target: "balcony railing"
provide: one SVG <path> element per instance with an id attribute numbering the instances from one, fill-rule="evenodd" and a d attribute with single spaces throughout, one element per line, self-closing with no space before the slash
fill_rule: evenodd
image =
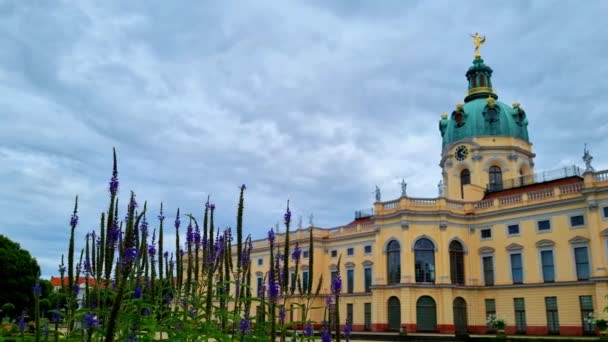
<path id="1" fill-rule="evenodd" d="M 374 209 L 372 208 L 368 208 L 370 209 L 364 209 L 355 211 L 355 220 L 360 219 L 371 217 L 374 215 Z"/>
<path id="2" fill-rule="evenodd" d="M 582 173 L 580 168 L 576 166 L 570 166 L 554 170 L 540 172 L 535 174 L 522 176 L 511 179 L 503 180 L 502 184 L 487 184 L 487 192 L 495 192 L 519 187 L 529 185 L 575 176 L 582 177 Z M 608 174 L 602 176 L 608 179 Z"/>

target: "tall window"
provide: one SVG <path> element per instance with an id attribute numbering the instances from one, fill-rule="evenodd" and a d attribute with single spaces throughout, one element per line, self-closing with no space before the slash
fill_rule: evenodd
<path id="1" fill-rule="evenodd" d="M 553 250 L 542 250 L 541 253 L 541 258 L 543 277 L 543 282 L 551 282 L 555 281 L 555 276 L 553 256 Z"/>
<path id="2" fill-rule="evenodd" d="M 364 303 L 364 330 L 369 331 L 371 330 L 371 303 Z"/>
<path id="3" fill-rule="evenodd" d="M 303 292 L 307 292 L 308 291 L 309 273 L 308 271 L 303 271 L 302 276 L 302 288 Z"/>
<path id="4" fill-rule="evenodd" d="M 464 185 L 470 184 L 471 182 L 470 175 L 470 171 L 467 169 L 463 169 L 460 174 L 461 192 L 461 198 L 464 198 Z"/>
<path id="5" fill-rule="evenodd" d="M 353 305 L 352 303 L 348 303 L 347 306 L 347 312 L 346 323 L 352 325 L 353 321 Z"/>
<path id="6" fill-rule="evenodd" d="M 415 272 L 416 282 L 429 282 L 433 283 L 435 280 L 435 263 L 434 256 L 435 248 L 433 243 L 429 239 L 425 238 L 421 238 L 416 242 L 414 246 L 415 256 Z"/>
<path id="7" fill-rule="evenodd" d="M 396 284 L 400 282 L 400 276 L 401 278 L 400 269 L 400 248 L 399 244 L 395 239 L 389 242 L 387 249 L 387 262 L 388 284 Z"/>
<path id="8" fill-rule="evenodd" d="M 257 279 L 257 291 L 258 297 L 260 297 L 264 296 L 264 289 L 263 278 L 260 276 L 258 276 Z"/>
<path id="9" fill-rule="evenodd" d="M 365 292 L 371 292 L 372 278 L 372 271 L 371 267 L 366 267 L 364 270 L 364 284 Z"/>
<path id="10" fill-rule="evenodd" d="M 574 248 L 575 262 L 576 266 L 577 280 L 585 280 L 589 279 L 590 274 L 589 269 L 589 261 L 587 247 L 583 246 L 584 247 L 578 247 Z"/>
<path id="11" fill-rule="evenodd" d="M 488 318 L 492 315 L 496 315 L 495 299 L 485 299 L 486 318 L 488 331 L 492 331 L 494 329 L 493 326 L 491 326 Z"/>
<path id="12" fill-rule="evenodd" d="M 450 243 L 449 247 L 450 259 L 450 267 L 451 283 L 454 284 L 464 285 L 465 281 L 464 264 L 464 250 L 462 244 L 458 241 L 455 240 Z"/>
<path id="13" fill-rule="evenodd" d="M 511 267 L 512 280 L 514 284 L 521 284 L 523 281 L 523 272 L 522 257 L 520 253 L 514 253 L 510 255 Z"/>
<path id="14" fill-rule="evenodd" d="M 545 297 L 548 333 L 551 334 L 559 334 L 559 321 L 557 301 L 557 297 Z"/>
<path id="15" fill-rule="evenodd" d="M 516 333 L 526 334 L 526 322 L 525 307 L 525 303 L 524 298 L 514 298 L 515 323 L 516 329 Z"/>
<path id="16" fill-rule="evenodd" d="M 593 321 L 593 315 L 594 311 L 593 306 L 592 296 L 580 296 L 579 299 L 580 303 L 581 317 L 583 326 L 583 330 L 584 334 L 595 334 L 595 327 Z"/>
<path id="17" fill-rule="evenodd" d="M 491 191 L 498 191 L 503 189 L 502 174 L 502 173 L 501 169 L 497 166 L 492 166 L 489 170 L 489 186 Z"/>
<path id="18" fill-rule="evenodd" d="M 493 256 L 483 256 L 482 259 L 483 268 L 484 276 L 484 282 L 486 286 L 493 286 L 494 284 L 494 279 L 493 260 Z"/>
<path id="19" fill-rule="evenodd" d="M 353 293 L 354 289 L 354 269 L 347 269 L 347 293 Z"/>

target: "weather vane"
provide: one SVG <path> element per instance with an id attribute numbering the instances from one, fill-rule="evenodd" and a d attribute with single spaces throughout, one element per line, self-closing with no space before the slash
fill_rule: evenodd
<path id="1" fill-rule="evenodd" d="M 475 50 L 475 58 L 481 58 L 481 56 L 479 50 L 480 46 L 484 44 L 486 40 L 486 38 L 487 37 L 479 35 L 477 32 L 474 34 L 469 35 L 474 39 Z"/>

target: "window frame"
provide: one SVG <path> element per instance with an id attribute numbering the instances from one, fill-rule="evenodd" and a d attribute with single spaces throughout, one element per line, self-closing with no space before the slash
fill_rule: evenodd
<path id="1" fill-rule="evenodd" d="M 402 249 L 399 241 L 393 239 L 388 242 L 386 249 L 386 257 L 387 263 L 386 262 L 387 269 L 386 267 L 387 277 L 387 285 L 399 284 L 401 281 L 401 253 Z M 391 256 L 393 253 L 398 256 L 391 261 Z M 392 263 L 397 263 L 393 266 L 395 274 L 391 272 Z M 391 245 L 395 246 L 398 248 L 391 251 Z M 395 245 L 392 244 L 395 243 Z"/>
<path id="2" fill-rule="evenodd" d="M 463 243 L 456 238 L 449 243 L 448 247 L 450 266 L 450 280 L 451 284 L 464 286 L 466 283 L 466 272 L 464 258 L 466 252 Z M 452 249 L 452 243 L 457 242 L 460 246 L 461 250 Z M 460 276 L 457 267 L 460 261 L 462 270 Z"/>
<path id="3" fill-rule="evenodd" d="M 493 286 L 496 284 L 495 259 L 494 253 L 487 253 L 485 254 L 481 254 L 480 258 L 481 264 L 481 270 L 483 281 L 484 286 Z M 492 264 L 491 262 L 492 268 L 492 281 L 489 285 L 486 281 L 486 271 L 484 267 L 485 263 L 484 262 L 484 258 L 489 258 L 487 257 L 491 258 Z"/>
<path id="4" fill-rule="evenodd" d="M 354 268 L 347 268 L 346 271 L 346 286 L 346 293 L 352 294 L 354 291 L 355 283 L 354 285 L 355 279 L 355 272 Z"/>
<path id="5" fill-rule="evenodd" d="M 546 316 L 547 330 L 548 334 L 550 334 L 554 335 L 559 334 L 560 327 L 559 318 L 559 304 L 557 298 L 557 296 L 546 296 L 548 297 L 544 297 L 545 305 Z M 549 316 L 550 316 L 550 313 L 555 313 L 554 317 L 556 322 L 555 323 L 557 327 L 557 330 L 552 330 L 551 328 Z M 551 308 L 550 310 L 548 303 L 548 299 L 555 299 L 555 309 Z"/>
<path id="6" fill-rule="evenodd" d="M 544 219 L 540 219 L 536 220 L 536 232 L 539 233 L 545 233 L 552 232 L 553 226 L 551 218 L 542 218 Z M 549 222 L 549 229 L 542 229 L 542 231 L 539 227 L 539 223 L 545 221 Z"/>
<path id="7" fill-rule="evenodd" d="M 373 248 L 372 250 L 372 245 L 364 245 L 364 254 L 372 254 Z M 369 247 L 369 251 L 365 250 Z"/>
<path id="8" fill-rule="evenodd" d="M 590 247 L 588 243 L 577 243 L 575 244 L 571 244 L 571 250 L 574 269 L 574 275 L 577 281 L 584 281 L 589 280 L 592 276 L 592 263 L 590 251 Z M 587 265 L 587 269 L 588 277 L 586 278 L 580 278 L 578 270 L 578 263 L 576 259 L 576 248 L 586 248 Z"/>
<path id="9" fill-rule="evenodd" d="M 516 331 L 516 334 L 526 334 L 527 328 L 526 312 L 525 305 L 525 298 L 523 297 L 515 297 L 514 299 L 513 297 L 514 309 L 514 323 Z M 518 309 L 518 300 L 521 300 L 522 308 L 523 309 Z M 518 322 L 518 317 L 522 320 L 522 322 Z M 520 326 L 523 326 L 523 329 L 520 329 Z M 519 317 L 518 314 L 519 312 L 520 316 Z"/>
<path id="10" fill-rule="evenodd" d="M 492 240 L 493 235 L 492 232 L 492 227 L 487 227 L 485 228 L 480 228 L 480 240 Z M 490 236 L 488 237 L 483 237 L 483 233 L 484 231 L 488 231 L 490 232 Z"/>
<path id="11" fill-rule="evenodd" d="M 347 256 L 354 256 L 354 247 L 348 247 L 347 250 Z"/>
<path id="12" fill-rule="evenodd" d="M 484 306 L 486 318 L 486 323 L 488 318 L 491 315 L 496 315 L 496 302 L 495 298 L 485 298 L 484 301 Z M 495 331 L 495 329 L 487 323 L 486 324 L 487 332 L 491 332 Z M 490 309 L 488 303 L 492 303 L 493 309 L 494 310 L 488 310 Z"/>
<path id="13" fill-rule="evenodd" d="M 414 256 L 414 275 L 416 283 L 421 283 L 434 284 L 436 281 L 436 256 L 435 254 L 437 246 L 429 237 L 423 236 L 415 240 L 413 248 Z M 426 270 L 421 270 L 419 274 L 416 268 L 419 255 L 421 256 L 428 254 L 432 255 L 432 269 Z M 423 240 L 428 241 L 432 247 L 428 247 L 416 246 L 424 241 Z"/>
<path id="14" fill-rule="evenodd" d="M 586 219 L 585 215 L 581 213 L 582 214 L 569 215 L 568 218 L 569 227 L 572 229 L 584 228 L 586 225 Z M 577 225 L 573 225 L 572 219 L 576 217 L 582 217 L 583 222 L 582 223 L 582 224 Z"/>
<path id="15" fill-rule="evenodd" d="M 520 236 L 521 234 L 521 227 L 519 223 L 511 223 L 505 225 L 506 233 L 507 237 L 513 237 Z M 517 233 L 510 233 L 510 227 L 512 227 L 513 226 L 517 226 Z"/>
<path id="16" fill-rule="evenodd" d="M 364 292 L 367 293 L 371 293 L 371 287 L 373 284 L 373 271 L 371 266 L 365 266 L 364 269 Z M 369 283 L 368 285 L 367 271 L 368 269 L 369 271 Z"/>
<path id="17" fill-rule="evenodd" d="M 524 265 L 523 254 L 521 250 L 519 250 L 515 251 L 509 252 L 509 259 L 511 279 L 513 284 L 523 284 L 525 281 L 524 269 Z M 513 257 L 515 255 L 519 255 L 520 261 L 520 265 L 521 281 L 517 282 L 514 280 Z"/>
<path id="18" fill-rule="evenodd" d="M 608 206 L 603 206 L 601 207 L 602 211 L 602 220 L 608 220 Z"/>
<path id="19" fill-rule="evenodd" d="M 259 266 L 263 266 L 264 262 L 263 264 L 264 259 L 262 258 L 258 258 L 257 265 Z"/>
<path id="20" fill-rule="evenodd" d="M 583 331 L 583 335 L 595 335 L 595 324 L 587 324 L 586 319 L 590 314 L 593 315 L 594 311 L 593 295 L 580 295 L 579 298 L 579 305 L 581 316 L 581 320 Z M 583 298 L 589 298 L 591 302 L 590 308 L 585 308 Z"/>
<path id="21" fill-rule="evenodd" d="M 337 254 L 337 250 L 333 249 L 335 250 L 331 250 L 330 253 L 330 254 L 332 258 L 336 258 L 338 253 Z"/>
<path id="22" fill-rule="evenodd" d="M 544 247 L 542 248 L 538 248 L 538 256 L 540 272 L 539 273 L 541 280 L 544 283 L 553 283 L 555 282 L 557 277 L 556 272 L 555 251 L 553 247 Z M 553 279 L 551 280 L 546 280 L 545 278 L 544 267 L 542 256 L 542 252 L 546 252 L 547 251 L 551 252 L 552 258 L 552 265 Z"/>

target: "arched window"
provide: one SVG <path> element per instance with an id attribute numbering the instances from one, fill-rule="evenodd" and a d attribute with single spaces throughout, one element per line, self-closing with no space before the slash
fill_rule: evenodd
<path id="1" fill-rule="evenodd" d="M 415 258 L 415 272 L 416 282 L 427 282 L 434 283 L 435 279 L 435 262 L 434 257 L 435 247 L 431 240 L 425 238 L 421 238 L 416 242 L 414 246 Z"/>
<path id="2" fill-rule="evenodd" d="M 450 243 L 449 247 L 450 261 L 450 267 L 451 283 L 453 284 L 464 285 L 465 281 L 464 262 L 464 249 L 462 245 L 459 241 L 455 240 Z"/>
<path id="3" fill-rule="evenodd" d="M 501 169 L 497 166 L 492 166 L 489 170 L 489 186 L 491 191 L 499 191 L 503 189 L 502 174 L 502 173 Z"/>
<path id="4" fill-rule="evenodd" d="M 401 275 L 400 272 L 400 245 L 395 239 L 389 242 L 387 249 L 387 272 L 388 284 L 399 284 Z"/>
<path id="5" fill-rule="evenodd" d="M 465 170 L 462 170 L 460 175 L 461 191 L 461 198 L 465 199 L 464 198 L 464 185 L 472 183 L 471 182 L 470 175 L 470 171 L 467 169 L 463 169 Z"/>

